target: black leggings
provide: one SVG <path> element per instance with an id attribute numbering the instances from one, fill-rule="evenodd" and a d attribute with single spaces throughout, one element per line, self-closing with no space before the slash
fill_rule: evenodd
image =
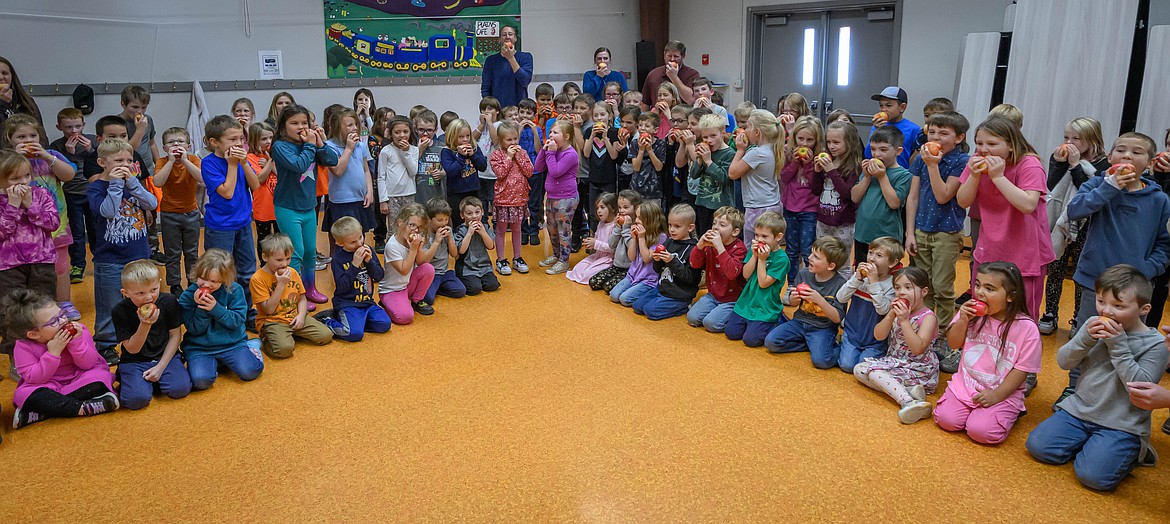
<path id="1" fill-rule="evenodd" d="M 1157 276 L 1152 280 L 1153 286 L 1153 290 L 1151 302 L 1152 306 L 1150 313 L 1146 317 L 1145 322 L 1148 327 L 1158 328 L 1161 323 L 1163 316 L 1164 307 L 1167 300 L 1168 292 L 1167 286 L 1170 281 L 1170 270 L 1162 274 Z"/>
<path id="2" fill-rule="evenodd" d="M 27 412 L 34 412 L 49 418 L 62 417 L 66 418 L 77 417 L 84 401 L 92 399 L 110 392 L 106 385 L 100 382 L 93 382 L 65 395 L 48 388 L 40 388 L 31 393 L 24 403 L 21 409 Z"/>
<path id="3" fill-rule="evenodd" d="M 1063 256 L 1050 263 L 1047 269 L 1047 278 L 1045 284 L 1045 315 L 1050 315 L 1058 319 L 1060 302 L 1062 294 L 1064 280 L 1074 273 L 1085 243 L 1084 234 L 1086 230 L 1082 229 L 1079 237 L 1067 245 Z M 1075 319 L 1081 306 L 1081 294 L 1077 291 L 1074 295 L 1074 310 L 1071 317 Z"/>

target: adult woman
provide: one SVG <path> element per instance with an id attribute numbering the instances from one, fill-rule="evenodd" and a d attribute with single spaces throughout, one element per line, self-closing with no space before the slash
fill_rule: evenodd
<path id="1" fill-rule="evenodd" d="M 599 47 L 594 53 L 593 57 L 596 70 L 586 71 L 584 75 L 582 89 L 596 100 L 602 100 L 604 96 L 604 89 L 606 84 L 611 81 L 620 83 L 623 92 L 629 90 L 624 75 L 619 72 L 610 69 L 612 55 L 609 49 L 605 47 Z"/>
<path id="2" fill-rule="evenodd" d="M 43 129 L 43 122 L 39 108 L 33 98 L 24 87 L 10 61 L 4 57 L 0 57 L 0 128 L 7 118 L 15 114 L 27 114 L 36 119 Z M 44 146 L 45 137 L 41 137 Z"/>

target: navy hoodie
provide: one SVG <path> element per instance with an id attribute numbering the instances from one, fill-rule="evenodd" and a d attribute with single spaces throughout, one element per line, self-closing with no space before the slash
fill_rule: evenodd
<path id="1" fill-rule="evenodd" d="M 1146 186 L 1135 192 L 1124 191 L 1107 182 L 1107 176 L 1094 176 L 1084 182 L 1068 205 L 1067 215 L 1070 220 L 1090 218 L 1085 243 L 1073 280 L 1080 285 L 1093 289 L 1096 280 L 1105 269 L 1118 264 L 1129 264 L 1134 266 L 1150 279 L 1162 273 L 1170 260 L 1170 199 L 1153 179 L 1141 178 Z"/>

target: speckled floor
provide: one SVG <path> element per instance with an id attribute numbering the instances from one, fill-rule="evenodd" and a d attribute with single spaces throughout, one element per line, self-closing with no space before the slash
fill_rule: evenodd
<path id="1" fill-rule="evenodd" d="M 437 302 L 435 315 L 356 344 L 302 347 L 290 361 L 268 361 L 264 375 L 250 384 L 225 376 L 211 389 L 182 400 L 156 399 L 149 408 L 80 420 L 52 420 L 15 431 L 4 421 L 0 482 L 6 518 L 20 522 L 137 521 L 613 521 L 1168 522 L 1170 514 L 1170 465 L 1139 469 L 1113 494 L 1097 494 L 1078 486 L 1071 467 L 1046 466 L 1031 460 L 1023 446 L 1027 432 L 1046 417 L 1064 382 L 1053 355 L 1065 332 L 1046 338 L 1044 370 L 1029 409 L 1004 445 L 989 448 L 943 431 L 929 421 L 903 427 L 892 402 L 839 371 L 816 371 L 803 354 L 774 356 L 686 326 L 683 318 L 651 323 L 582 286 L 537 272 L 503 277 L 503 290 L 483 296 Z M 1155 413 L 1153 445 L 1170 454 L 1170 438 L 1156 430 L 1168 416 L 1165 410 Z M 10 418 L 13 381 L 0 381 L 4 418 Z M 74 286 L 80 309 L 93 311 L 87 284 Z M 540 248 L 524 247 L 529 262 L 540 260 Z M 1066 293 L 1065 316 L 1071 311 L 1071 293 Z"/>

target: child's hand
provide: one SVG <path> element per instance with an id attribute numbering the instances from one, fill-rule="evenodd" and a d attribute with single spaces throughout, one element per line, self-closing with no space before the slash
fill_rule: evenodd
<path id="1" fill-rule="evenodd" d="M 357 144 L 360 139 L 360 135 L 357 133 L 350 133 L 346 138 L 345 148 L 351 151 L 355 149 Z"/>
<path id="2" fill-rule="evenodd" d="M 686 144 L 693 144 L 695 141 L 695 137 L 694 133 L 690 130 L 682 130 L 681 135 L 682 141 Z"/>
<path id="3" fill-rule="evenodd" d="M 314 144 L 319 148 L 324 146 L 325 139 L 326 135 L 325 130 L 321 127 L 316 127 L 314 131 L 315 131 Z"/>
<path id="4" fill-rule="evenodd" d="M 544 143 L 544 149 L 548 151 L 555 151 L 556 149 L 556 144 L 554 140 L 552 139 L 547 139 Z"/>
<path id="5" fill-rule="evenodd" d="M 359 266 L 363 266 L 372 259 L 371 251 L 369 246 L 364 244 L 356 250 L 354 254 L 354 259 Z"/>
<path id="6" fill-rule="evenodd" d="M 734 135 L 734 142 L 737 151 L 745 151 L 749 145 L 748 139 L 745 131 L 741 130 L 737 130 Z"/>
<path id="7" fill-rule="evenodd" d="M 417 249 L 421 247 L 423 242 L 423 236 L 418 233 L 411 233 L 408 240 L 410 247 Z"/>
<path id="8" fill-rule="evenodd" d="M 999 388 L 998 388 L 981 391 L 972 396 L 972 400 L 985 408 L 988 408 L 1004 400 L 1004 398 L 1007 396 L 999 392 Z"/>
<path id="9" fill-rule="evenodd" d="M 70 335 L 66 329 L 61 329 L 45 344 L 49 353 L 55 356 L 60 356 L 66 347 L 77 335 Z"/>
<path id="10" fill-rule="evenodd" d="M 890 310 L 899 321 L 908 320 L 910 311 L 909 312 L 908 302 L 903 299 L 901 300 L 894 300 L 891 304 Z"/>
<path id="11" fill-rule="evenodd" d="M 1089 335 L 1093 338 L 1099 340 L 1106 339 L 1110 339 L 1119 335 L 1122 330 L 1117 322 L 1107 317 L 1098 316 L 1089 321 L 1086 325 Z"/>
<path id="12" fill-rule="evenodd" d="M 389 215 L 390 211 L 390 206 L 388 202 L 382 202 L 378 205 L 380 210 L 383 215 Z"/>
<path id="13" fill-rule="evenodd" d="M 304 325 L 306 314 L 302 313 L 294 317 L 294 318 L 290 324 L 290 326 L 293 330 L 297 330 L 301 329 Z"/>
<path id="14" fill-rule="evenodd" d="M 665 117 L 669 118 L 670 114 L 670 106 L 664 101 L 659 101 L 654 105 L 653 111 Z"/>
<path id="15" fill-rule="evenodd" d="M 436 239 L 443 238 L 451 238 L 451 226 L 443 226 L 436 231 Z"/>
<path id="16" fill-rule="evenodd" d="M 121 166 L 116 168 L 111 171 L 111 178 L 126 180 L 132 177 L 132 173 L 129 167 Z"/>
<path id="17" fill-rule="evenodd" d="M 759 257 L 761 261 L 766 260 L 771 252 L 771 247 L 767 244 L 763 242 L 756 242 L 755 250 Z"/>
<path id="18" fill-rule="evenodd" d="M 198 308 L 209 312 L 216 306 L 217 302 L 214 296 L 209 292 L 205 293 L 195 293 L 194 300 Z"/>
<path id="19" fill-rule="evenodd" d="M 661 251 L 655 250 L 652 256 L 652 259 L 658 261 L 666 263 L 671 261 L 673 254 L 668 251 L 664 250 Z"/>
<path id="20" fill-rule="evenodd" d="M 513 145 L 508 148 L 508 153 L 510 158 L 515 159 L 516 155 L 523 154 L 523 148 L 518 145 Z"/>
<path id="21" fill-rule="evenodd" d="M 418 147 L 421 152 L 432 145 L 432 139 L 429 137 L 423 137 L 419 139 Z"/>
<path id="22" fill-rule="evenodd" d="M 879 178 L 886 174 L 886 167 L 880 164 L 873 159 L 866 159 L 862 163 L 863 172 L 867 175 L 872 177 Z"/>
<path id="23" fill-rule="evenodd" d="M 144 371 L 142 375 L 143 379 L 149 382 L 155 383 L 160 380 L 162 375 L 165 368 L 160 365 L 156 365 Z"/>
<path id="24" fill-rule="evenodd" d="M 1160 172 L 1170 172 L 1170 153 L 1163 152 L 1157 155 L 1153 163 L 1153 169 Z"/>
<path id="25" fill-rule="evenodd" d="M 234 161 L 237 163 L 241 163 L 246 161 L 246 153 L 243 147 L 238 146 L 234 146 L 229 149 L 228 153 L 228 157 L 229 161 Z"/>
<path id="26" fill-rule="evenodd" d="M 599 122 L 594 124 L 592 134 L 595 137 L 601 137 L 605 136 L 606 132 L 606 127 L 605 123 Z"/>
<path id="27" fill-rule="evenodd" d="M 977 316 L 975 308 L 976 301 L 975 299 L 971 299 L 961 305 L 959 309 L 960 317 L 965 321 L 969 322 Z"/>
<path id="28" fill-rule="evenodd" d="M 782 113 L 778 118 L 778 122 L 784 127 L 786 131 L 786 135 L 791 133 L 791 128 L 795 122 L 795 118 L 791 115 L 786 113 Z"/>
<path id="29" fill-rule="evenodd" d="M 709 146 L 705 143 L 701 143 L 696 146 L 695 154 L 700 158 L 706 163 L 711 163 L 711 151 Z"/>
<path id="30" fill-rule="evenodd" d="M 474 148 L 469 144 L 463 144 L 458 146 L 458 152 L 465 157 L 469 157 L 473 156 L 474 152 Z"/>
<path id="31" fill-rule="evenodd" d="M 275 272 L 275 276 L 277 280 L 278 285 L 287 285 L 291 278 L 291 269 L 287 267 L 279 270 Z"/>
<path id="32" fill-rule="evenodd" d="M 813 161 L 815 172 L 826 172 L 830 170 L 833 162 L 832 158 L 826 154 L 823 153 L 816 156 Z"/>
<path id="33" fill-rule="evenodd" d="M 170 157 L 167 161 L 172 161 L 179 160 L 185 157 L 187 151 L 181 146 L 174 146 L 170 151 Z"/>
<path id="34" fill-rule="evenodd" d="M 1130 184 L 1140 179 L 1140 174 L 1136 172 L 1136 170 L 1129 169 L 1124 172 L 1115 172 L 1115 170 L 1111 168 L 1107 173 L 1114 176 L 1115 180 L 1120 187 L 1125 188 Z"/>
<path id="35" fill-rule="evenodd" d="M 650 149 L 652 145 L 652 139 L 649 135 L 645 135 L 638 139 L 638 146 L 640 150 L 645 151 Z"/>
<path id="36" fill-rule="evenodd" d="M 408 139 L 403 138 L 398 140 L 392 141 L 392 145 L 397 149 L 401 151 L 405 152 L 409 151 L 410 145 Z"/>
<path id="37" fill-rule="evenodd" d="M 859 280 L 863 280 L 868 277 L 874 277 L 873 280 L 876 281 L 877 271 L 876 267 L 872 264 L 868 262 L 861 262 L 857 264 L 856 270 L 854 273 L 858 278 Z"/>
<path id="38" fill-rule="evenodd" d="M 1006 163 L 1004 159 L 997 156 L 989 156 L 984 158 L 987 164 L 987 172 L 990 178 L 995 179 L 1003 176 L 1006 168 Z"/>
<path id="39" fill-rule="evenodd" d="M 8 204 L 13 207 L 21 207 L 24 197 L 24 193 L 28 191 L 29 186 L 21 184 L 16 185 L 12 185 L 4 189 L 5 192 L 8 199 Z"/>
<path id="40" fill-rule="evenodd" d="M 645 232 L 644 227 L 639 224 L 635 224 L 631 226 L 630 232 L 633 237 L 638 237 L 642 236 Z"/>
<path id="41" fill-rule="evenodd" d="M 160 317 L 160 309 L 153 304 L 149 304 L 149 313 L 145 314 L 142 312 L 145 305 L 137 310 L 137 315 L 141 324 L 151 325 L 155 324 Z"/>

